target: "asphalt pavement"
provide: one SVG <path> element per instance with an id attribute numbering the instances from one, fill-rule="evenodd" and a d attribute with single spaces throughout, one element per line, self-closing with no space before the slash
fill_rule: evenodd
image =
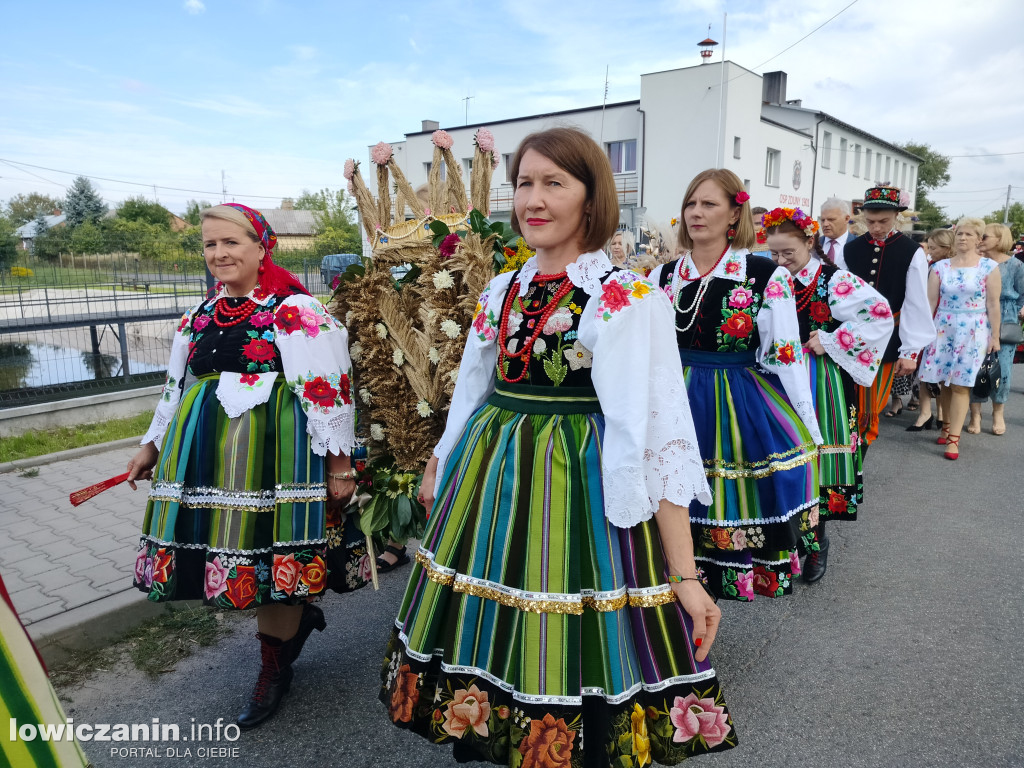
<path id="1" fill-rule="evenodd" d="M 1024 372 L 1018 367 L 1005 436 L 964 434 L 959 462 L 944 461 L 934 432 L 905 433 L 914 413 L 885 420 L 867 463 L 867 500 L 857 522 L 830 524 L 831 554 L 828 575 L 815 586 L 798 584 L 792 597 L 742 604 L 723 602 L 724 624 L 711 654 L 739 735 L 739 746 L 725 753 L 693 759 L 689 764 L 717 768 L 903 768 L 1006 768 L 1024 765 L 1024 650 L 1024 605 L 1020 585 L 1024 500 L 1016 488 L 1024 452 Z M 433 745 L 392 726 L 376 696 L 381 655 L 409 572 L 407 568 L 381 576 L 381 590 L 329 596 L 322 602 L 329 628 L 311 638 L 298 664 L 291 693 L 274 719 L 233 741 L 190 743 L 84 743 L 85 752 L 100 766 L 340 766 L 358 768 L 392 763 L 425 768 L 454 765 L 449 747 Z M 152 679 L 127 666 L 99 671 L 80 686 L 60 691 L 68 715 L 78 723 L 173 723 L 187 736 L 191 724 L 231 723 L 248 698 L 257 670 L 258 648 L 253 620 L 243 620 L 216 646 L 199 650 L 168 673 Z M 235 750 L 211 757 L 210 746 Z M 110 565 L 131 573 L 131 562 Z M 127 752 L 155 747 L 156 753 Z"/>

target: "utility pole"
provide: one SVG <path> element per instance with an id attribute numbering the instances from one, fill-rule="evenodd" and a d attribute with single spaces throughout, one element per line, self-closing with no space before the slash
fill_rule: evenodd
<path id="1" fill-rule="evenodd" d="M 225 172 L 223 169 L 221 173 L 222 177 L 222 203 L 226 203 L 226 189 L 225 176 Z"/>
<path id="2" fill-rule="evenodd" d="M 722 126 L 725 103 L 725 87 L 726 59 L 725 55 L 727 28 L 727 13 L 723 13 L 723 31 L 722 54 L 720 85 L 720 100 L 718 120 L 718 127 L 716 141 L 716 153 L 715 158 L 716 168 L 720 168 L 724 167 L 722 141 Z"/>
<path id="3" fill-rule="evenodd" d="M 604 126 L 606 105 L 609 88 L 609 77 L 610 65 L 606 65 L 606 76 L 604 86 L 604 96 L 602 105 L 601 122 L 601 136 L 600 143 L 602 147 L 604 146 L 603 139 Z"/>
<path id="4" fill-rule="evenodd" d="M 1004 213 L 1003 224 L 1006 225 L 1008 224 L 1008 213 L 1010 202 L 1011 193 L 1012 185 L 1008 185 L 1007 192 L 1006 202 L 1004 208 Z"/>

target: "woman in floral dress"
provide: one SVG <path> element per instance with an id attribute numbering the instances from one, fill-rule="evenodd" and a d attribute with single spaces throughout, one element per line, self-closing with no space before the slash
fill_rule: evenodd
<path id="1" fill-rule="evenodd" d="M 468 338 L 444 434 L 426 471 L 421 492 L 433 508 L 383 665 L 381 697 L 393 722 L 438 743 L 452 743 L 456 759 L 528 767 L 675 764 L 689 756 L 733 747 L 737 739 L 707 654 L 721 615 L 696 575 L 686 507 L 696 499 L 709 503 L 678 357 L 672 348 L 671 306 L 637 274 L 614 268 L 601 248 L 614 231 L 618 216 L 613 174 L 601 147 L 577 129 L 559 128 L 527 136 L 510 166 L 515 185 L 513 225 L 538 252 L 518 271 L 497 276 L 482 294 Z"/>
<path id="2" fill-rule="evenodd" d="M 788 270 L 793 279 L 801 341 L 807 358 L 811 390 L 815 397 L 815 407 L 824 442 L 819 448 L 819 522 L 814 533 L 820 549 L 811 552 L 803 565 L 803 579 L 810 584 L 817 581 L 826 573 L 829 545 L 825 530 L 826 519 L 854 520 L 863 495 L 862 459 L 857 437 L 856 396 L 852 385 L 870 386 L 895 325 L 887 300 L 861 279 L 814 252 L 814 235 L 819 225 L 799 209 L 778 208 L 764 214 L 763 223 L 772 260 Z"/>
<path id="3" fill-rule="evenodd" d="M 260 212 L 237 203 L 208 208 L 201 213 L 206 264 L 219 281 L 215 296 L 198 304 L 183 317 L 173 341 L 164 391 L 141 449 L 128 465 L 130 483 L 152 477 L 134 583 L 154 601 L 197 599 L 222 609 L 256 609 L 262 666 L 251 700 L 237 721 L 241 727 L 254 727 L 273 714 L 292 679 L 291 665 L 311 631 L 325 627 L 322 611 L 309 602 L 324 593 L 327 571 L 325 563 L 327 514 L 353 495 L 355 484 L 349 456 L 354 440 L 347 333 L 297 279 L 270 259 L 277 238 Z"/>
<path id="4" fill-rule="evenodd" d="M 971 391 L 986 354 L 999 350 L 1001 276 L 996 262 L 981 255 L 979 251 L 986 223 L 977 218 L 963 218 L 956 226 L 954 254 L 948 259 L 934 264 L 930 271 L 928 287 L 937 337 L 925 353 L 920 374 L 921 381 L 941 384 L 940 407 L 948 420 L 943 422 L 938 444 L 946 446 L 944 457 L 953 461 L 959 457 L 959 445 L 963 424 L 968 411 Z"/>
<path id="5" fill-rule="evenodd" d="M 697 501 L 690 508 L 696 559 L 716 595 L 742 601 L 790 594 L 793 576 L 800 573 L 799 549 L 817 550 L 813 529 L 818 523 L 817 443 L 822 441 L 807 377 L 790 274 L 767 258 L 748 253 L 756 238 L 747 195 L 739 178 L 729 170 L 712 170 L 701 172 L 689 185 L 682 206 L 679 245 L 686 255 L 655 270 L 649 278 L 674 302 L 677 346 L 682 359 L 703 463 L 714 494 L 714 504 Z"/>

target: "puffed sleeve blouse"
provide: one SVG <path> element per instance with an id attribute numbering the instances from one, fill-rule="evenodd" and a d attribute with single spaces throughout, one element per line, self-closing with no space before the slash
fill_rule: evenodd
<path id="1" fill-rule="evenodd" d="M 255 406 L 269 401 L 273 385 L 279 374 L 300 401 L 306 416 L 306 429 L 312 449 L 319 456 L 349 454 L 354 444 L 354 409 L 351 390 L 352 375 L 347 331 L 318 300 L 303 293 L 284 296 L 251 294 L 247 297 L 258 305 L 257 310 L 229 337 L 238 348 L 216 358 L 226 363 L 218 372 L 217 399 L 229 417 L 236 418 Z M 199 335 L 207 331 L 215 302 L 226 294 L 222 290 L 217 296 L 199 303 L 183 316 L 173 339 L 165 384 L 150 427 L 141 442 L 154 444 L 159 447 L 180 400 L 187 374 L 195 374 L 189 363 Z"/>
<path id="2" fill-rule="evenodd" d="M 593 354 L 592 381 L 606 421 L 602 451 L 602 478 L 606 518 L 616 527 L 630 527 L 653 516 L 662 498 L 686 508 L 695 499 L 710 505 L 711 497 L 699 452 L 675 340 L 672 308 L 667 298 L 648 281 L 631 271 L 613 269 L 603 250 L 582 255 L 566 269 L 569 280 L 589 295 L 581 316 L 578 341 Z M 494 390 L 497 359 L 496 341 L 501 309 L 513 276 L 507 272 L 493 279 L 481 296 L 466 343 L 445 430 L 434 452 L 439 459 L 435 493 L 439 492 L 444 467 L 466 424 Z M 524 293 L 537 269 L 535 256 L 525 264 L 519 275 L 520 292 Z"/>

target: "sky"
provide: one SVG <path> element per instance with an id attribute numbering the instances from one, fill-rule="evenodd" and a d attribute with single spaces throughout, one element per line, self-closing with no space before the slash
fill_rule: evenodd
<path id="1" fill-rule="evenodd" d="M 697 43 L 710 33 L 730 60 L 759 73 L 780 69 L 788 72 L 788 96 L 892 142 L 921 141 L 952 158 L 950 183 L 932 196 L 951 215 L 981 215 L 1002 207 L 1010 184 L 1014 201 L 1024 201 L 1024 42 L 1024 4 L 1018 0 L 986 0 L 968 5 L 947 0 L 801 0 L 746 2 L 739 0 L 521 0 L 392 2 L 249 0 L 153 0 L 128 2 L 51 0 L 48 4 L 4 3 L 4 45 L 0 47 L 0 199 L 34 191 L 60 197 L 76 174 L 88 175 L 111 207 L 128 196 L 143 195 L 180 214 L 189 199 L 221 200 L 223 170 L 228 199 L 269 208 L 306 190 L 343 187 L 342 166 L 348 156 L 365 161 L 368 146 L 418 131 L 424 118 L 455 126 L 469 124 L 601 104 L 608 67 L 608 103 L 639 98 L 641 74 L 698 64 Z"/>

